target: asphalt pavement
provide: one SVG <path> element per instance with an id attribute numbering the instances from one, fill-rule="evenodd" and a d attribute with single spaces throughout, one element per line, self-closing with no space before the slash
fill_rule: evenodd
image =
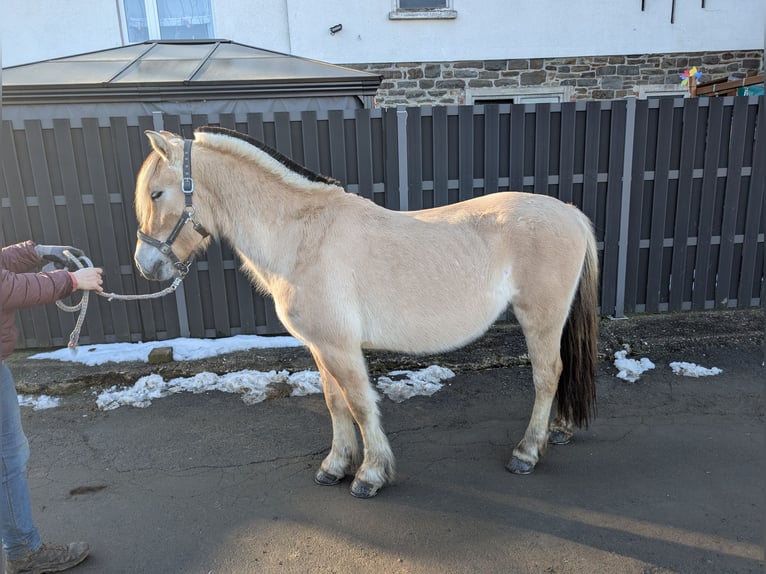
<path id="1" fill-rule="evenodd" d="M 10 362 L 21 387 L 54 389 L 58 378 L 67 394 L 58 408 L 42 411 L 23 410 L 23 422 L 32 448 L 29 475 L 34 514 L 45 539 L 58 542 L 83 539 L 90 543 L 92 556 L 73 572 L 80 574 L 143 573 L 173 574 L 328 573 L 686 573 L 763 572 L 764 559 L 764 419 L 763 314 L 751 311 L 631 319 L 603 325 L 598 387 L 599 416 L 568 445 L 551 447 L 531 476 L 512 475 L 503 468 L 526 427 L 533 399 L 531 370 L 517 351 L 517 360 L 498 365 L 498 342 L 520 335 L 512 328 L 496 331 L 471 346 L 471 355 L 450 356 L 453 368 L 464 358 L 466 367 L 433 397 L 417 397 L 400 404 L 381 398 L 383 421 L 397 459 L 397 479 L 372 500 L 357 500 L 349 494 L 349 480 L 331 488 L 313 485 L 312 476 L 331 444 L 330 420 L 322 396 L 280 397 L 248 407 L 238 396 L 216 393 L 167 397 L 144 409 L 125 407 L 104 413 L 95 407 L 96 385 L 110 382 L 110 368 L 97 369 L 97 378 L 58 367 L 18 357 Z M 616 378 L 610 353 L 624 345 L 657 365 L 633 384 Z M 668 365 L 675 359 L 723 369 L 722 375 L 699 379 L 675 376 Z M 287 369 L 305 366 L 302 354 L 269 355 L 269 361 Z M 115 381 L 124 382 L 137 374 L 126 367 L 110 366 Z M 396 362 L 396 357 L 369 357 L 373 369 Z M 251 368 L 264 368 L 263 356 L 254 352 Z M 232 369 L 247 357 L 218 363 Z"/>

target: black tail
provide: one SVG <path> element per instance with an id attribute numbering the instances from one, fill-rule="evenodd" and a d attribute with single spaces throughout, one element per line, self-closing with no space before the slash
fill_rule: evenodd
<path id="1" fill-rule="evenodd" d="M 588 243 L 578 288 L 573 301 L 569 316 L 563 330 L 561 342 L 561 355 L 563 366 L 557 392 L 557 401 L 558 415 L 580 427 L 587 427 L 590 420 L 596 413 L 596 394 L 595 383 L 597 367 L 598 321 L 597 311 L 598 297 L 598 261 L 594 236 L 591 231 Z"/>

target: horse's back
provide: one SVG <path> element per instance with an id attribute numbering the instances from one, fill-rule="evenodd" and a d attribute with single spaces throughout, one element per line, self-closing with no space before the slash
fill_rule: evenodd
<path id="1" fill-rule="evenodd" d="M 539 281 L 534 262 L 541 259 L 561 263 L 562 251 L 580 243 L 572 234 L 576 234 L 580 212 L 554 199 L 525 193 L 506 192 L 494 194 L 439 208 L 401 213 L 384 210 L 358 198 L 349 198 L 348 205 L 341 209 L 330 230 L 323 230 L 324 243 L 314 256 L 319 270 L 314 281 L 323 284 L 338 308 L 335 312 L 353 314 L 342 319 L 346 324 L 354 325 L 363 346 L 410 352 L 436 352 L 460 346 L 482 335 L 530 281 Z"/>

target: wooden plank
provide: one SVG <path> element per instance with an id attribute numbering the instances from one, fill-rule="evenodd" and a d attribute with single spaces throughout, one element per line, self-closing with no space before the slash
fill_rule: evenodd
<path id="1" fill-rule="evenodd" d="M 249 136 L 263 143 L 265 143 L 263 120 L 263 114 L 259 112 L 255 113 L 247 113 L 247 126 L 248 124 L 247 132 Z"/>
<path id="2" fill-rule="evenodd" d="M 695 98 L 689 98 L 684 101 L 678 188 L 677 192 L 673 246 L 671 264 L 671 281 L 669 299 L 669 311 L 682 311 L 682 305 L 685 301 L 689 280 L 686 276 L 687 262 L 689 255 L 688 240 L 690 229 L 691 208 L 694 164 L 698 134 L 697 129 L 699 122 L 699 100 Z"/>
<path id="3" fill-rule="evenodd" d="M 535 105 L 535 122 L 534 193 L 549 195 L 549 161 L 550 139 L 551 107 L 549 103 L 541 103 Z"/>
<path id="4" fill-rule="evenodd" d="M 290 116 L 289 112 L 274 112 L 274 118 L 276 142 L 275 149 L 287 157 L 292 159 L 294 156 L 292 145 L 292 140 L 290 126 Z"/>
<path id="5" fill-rule="evenodd" d="M 559 181 L 558 196 L 563 202 L 572 203 L 574 196 L 573 184 L 574 168 L 576 122 L 576 102 L 567 102 L 561 104 L 560 145 Z"/>
<path id="6" fill-rule="evenodd" d="M 672 129 L 673 99 L 662 99 L 659 103 L 659 112 L 657 136 L 658 140 L 651 216 L 651 227 L 647 284 L 647 293 L 646 312 L 658 312 L 662 293 L 668 286 L 662 284 L 662 277 L 664 250 L 664 236 L 667 211 L 668 189 L 672 139 L 673 134 Z"/>
<path id="7" fill-rule="evenodd" d="M 397 111 L 394 107 L 383 110 L 384 136 L 385 162 L 384 178 L 385 194 L 385 202 L 384 207 L 396 210 L 400 209 L 399 190 L 398 141 Z"/>
<path id="8" fill-rule="evenodd" d="M 717 275 L 718 279 L 715 292 L 715 307 L 729 307 L 729 299 L 736 295 L 736 286 L 732 285 L 734 279 L 739 279 L 732 275 L 734 268 L 734 247 L 740 190 L 742 183 L 742 171 L 747 123 L 747 98 L 733 98 L 734 103 L 732 123 L 729 140 L 729 152 L 722 218 L 721 239 L 719 251 Z"/>
<path id="9" fill-rule="evenodd" d="M 423 192 L 422 188 L 423 178 L 422 123 L 421 108 L 417 107 L 410 107 L 407 111 L 407 166 L 409 210 L 419 210 L 423 208 Z"/>
<path id="10" fill-rule="evenodd" d="M 369 109 L 359 109 L 354 112 L 355 143 L 357 152 L 358 188 L 358 194 L 371 200 L 373 199 L 373 167 L 372 134 L 371 115 Z"/>
<path id="11" fill-rule="evenodd" d="M 764 98 L 760 97 L 757 104 L 756 129 L 752 156 L 753 160 L 752 171 L 749 180 L 748 202 L 745 209 L 746 213 L 744 239 L 742 249 L 742 265 L 740 281 L 737 299 L 740 307 L 751 306 L 751 300 L 760 296 L 756 274 L 758 246 L 759 225 L 766 215 L 766 164 L 763 160 L 766 155 L 766 128 L 764 128 Z M 761 307 L 766 306 L 766 301 L 761 300 Z M 766 252 L 766 244 L 761 248 Z"/>
<path id="12" fill-rule="evenodd" d="M 500 121 L 499 106 L 495 104 L 484 106 L 484 194 L 494 193 L 498 191 L 499 170 L 499 158 L 498 154 L 500 147 Z"/>
<path id="13" fill-rule="evenodd" d="M 646 283 L 639 280 L 642 274 L 640 270 L 641 260 L 641 251 L 640 244 L 643 216 L 643 206 L 647 148 L 648 104 L 647 100 L 637 100 L 636 105 L 636 113 L 634 131 L 633 156 L 630 191 L 630 220 L 628 232 L 628 246 L 626 275 L 625 310 L 629 312 L 635 312 L 640 288 L 643 294 Z"/>
<path id="14" fill-rule="evenodd" d="M 718 178 L 718 165 L 722 140 L 724 100 L 718 98 L 709 100 L 705 139 L 705 152 L 698 227 L 696 231 L 697 239 L 695 258 L 695 277 L 692 298 L 692 309 L 705 310 L 707 298 L 714 299 L 714 292 L 707 287 L 714 284 L 715 265 L 711 258 L 711 243 Z"/>
<path id="15" fill-rule="evenodd" d="M 509 189 L 512 191 L 523 191 L 524 161 L 525 104 L 513 104 L 510 106 L 509 147 Z"/>
<path id="16" fill-rule="evenodd" d="M 120 277 L 120 268 L 115 236 L 111 202 L 109 191 L 112 187 L 107 180 L 104 164 L 104 157 L 101 140 L 101 129 L 97 118 L 82 118 L 83 136 L 89 176 L 94 204 L 96 226 L 95 233 L 98 246 L 98 250 L 89 254 L 95 265 L 102 267 L 107 276 Z M 98 306 L 104 320 L 111 318 L 112 333 L 122 340 L 129 338 L 128 320 L 124 305 L 114 305 L 101 298 L 94 298 L 90 305 L 87 317 L 88 332 L 100 340 L 104 339 L 106 325 L 100 322 L 96 325 L 91 323 L 91 308 L 95 309 L 94 302 Z M 92 235 L 94 230 L 88 230 Z"/>
<path id="17" fill-rule="evenodd" d="M 458 127 L 459 169 L 458 184 L 459 188 L 458 195 L 460 202 L 472 198 L 474 194 L 473 187 L 473 161 L 474 147 L 473 143 L 474 133 L 474 115 L 473 107 L 469 106 L 458 106 Z"/>
<path id="18" fill-rule="evenodd" d="M 30 239 L 42 244 L 60 244 L 61 240 L 55 213 L 54 203 L 40 121 L 25 122 L 25 129 L 17 131 L 18 137 L 23 138 L 25 145 L 18 145 L 14 137 L 3 134 L 4 147 L 8 146 L 16 161 L 12 167 L 4 163 L 4 170 L 10 168 L 10 174 L 8 196 L 11 202 L 10 210 L 14 220 L 14 226 L 27 227 L 26 233 L 15 238 L 13 243 Z M 17 315 L 21 338 L 39 346 L 50 346 L 56 336 L 63 337 L 63 331 L 53 306 L 37 306 L 21 310 Z M 30 217 L 30 211 L 27 205 L 27 196 L 37 199 L 40 224 L 33 226 Z M 29 166 L 32 178 L 31 189 L 27 189 L 29 184 L 25 185 L 21 167 L 22 163 Z M 32 227 L 40 227 L 42 235 L 32 233 Z M 72 320 L 65 322 L 71 331 Z"/>
<path id="19" fill-rule="evenodd" d="M 82 193 L 83 185 L 78 174 L 73 132 L 68 119 L 53 119 L 54 137 L 58 154 L 58 162 L 66 205 L 65 209 L 69 224 L 70 238 L 62 237 L 60 242 L 75 246 L 90 254 L 98 253 L 97 237 L 90 237 L 82 201 Z M 87 326 L 94 325 L 96 340 L 103 336 L 101 311 L 98 304 L 92 306 L 88 313 Z M 83 335 L 83 342 L 89 342 L 89 333 Z"/>
<path id="20" fill-rule="evenodd" d="M 449 202 L 449 175 L 448 168 L 449 164 L 448 139 L 448 111 L 446 106 L 435 106 L 432 111 L 433 156 L 434 202 L 435 207 L 447 205 Z"/>
<path id="21" fill-rule="evenodd" d="M 317 120 L 317 115 L 315 111 L 305 111 L 301 113 L 302 139 L 304 163 L 305 167 L 315 172 L 320 172 L 321 167 L 319 151 L 319 142 Z"/>
<path id="22" fill-rule="evenodd" d="M 342 110 L 330 110 L 328 113 L 328 125 L 330 141 L 331 176 L 339 180 L 344 190 L 347 186 L 346 155 L 344 121 L 344 115 Z"/>
<path id="23" fill-rule="evenodd" d="M 597 219 L 599 154 L 600 148 L 599 144 L 601 127 L 601 103 L 597 101 L 588 101 L 586 105 L 585 148 L 583 179 L 583 202 L 582 209 L 595 223 Z"/>
<path id="24" fill-rule="evenodd" d="M 610 129 L 610 140 L 605 213 L 604 232 L 604 245 L 601 280 L 602 285 L 601 300 L 601 314 L 606 315 L 615 313 L 617 297 L 617 273 L 618 265 L 622 194 L 622 179 L 625 144 L 624 132 L 626 123 L 627 105 L 625 101 L 612 102 Z"/>

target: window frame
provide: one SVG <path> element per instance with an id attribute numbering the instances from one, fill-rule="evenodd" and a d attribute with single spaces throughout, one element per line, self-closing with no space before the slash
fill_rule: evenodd
<path id="1" fill-rule="evenodd" d="M 147 41 L 163 41 L 159 15 L 158 0 L 142 0 L 144 5 L 148 35 Z M 121 0 L 118 4 L 122 21 L 121 31 L 124 36 L 125 44 L 140 43 L 142 40 L 134 41 L 130 40 L 130 31 L 127 13 L 125 7 L 125 0 Z M 208 39 L 215 38 L 214 6 L 215 0 L 208 0 L 210 7 L 210 21 L 208 25 L 210 30 Z M 170 41 L 170 38 L 165 39 Z"/>
<path id="2" fill-rule="evenodd" d="M 524 100 L 544 98 L 557 98 L 556 102 L 551 101 L 550 103 L 560 103 L 573 101 L 574 95 L 574 88 L 571 86 L 543 86 L 539 87 L 527 87 L 523 88 L 509 87 L 465 88 L 465 103 L 471 105 L 483 105 L 482 102 L 476 102 L 476 100 L 487 99 L 499 100 L 500 99 L 507 99 L 509 103 L 535 103 Z"/>
<path id="3" fill-rule="evenodd" d="M 457 18 L 457 12 L 454 8 L 454 0 L 446 0 L 444 8 L 425 8 L 419 9 L 401 8 L 399 0 L 391 0 L 391 10 L 388 16 L 390 20 L 436 19 L 453 19 Z"/>

